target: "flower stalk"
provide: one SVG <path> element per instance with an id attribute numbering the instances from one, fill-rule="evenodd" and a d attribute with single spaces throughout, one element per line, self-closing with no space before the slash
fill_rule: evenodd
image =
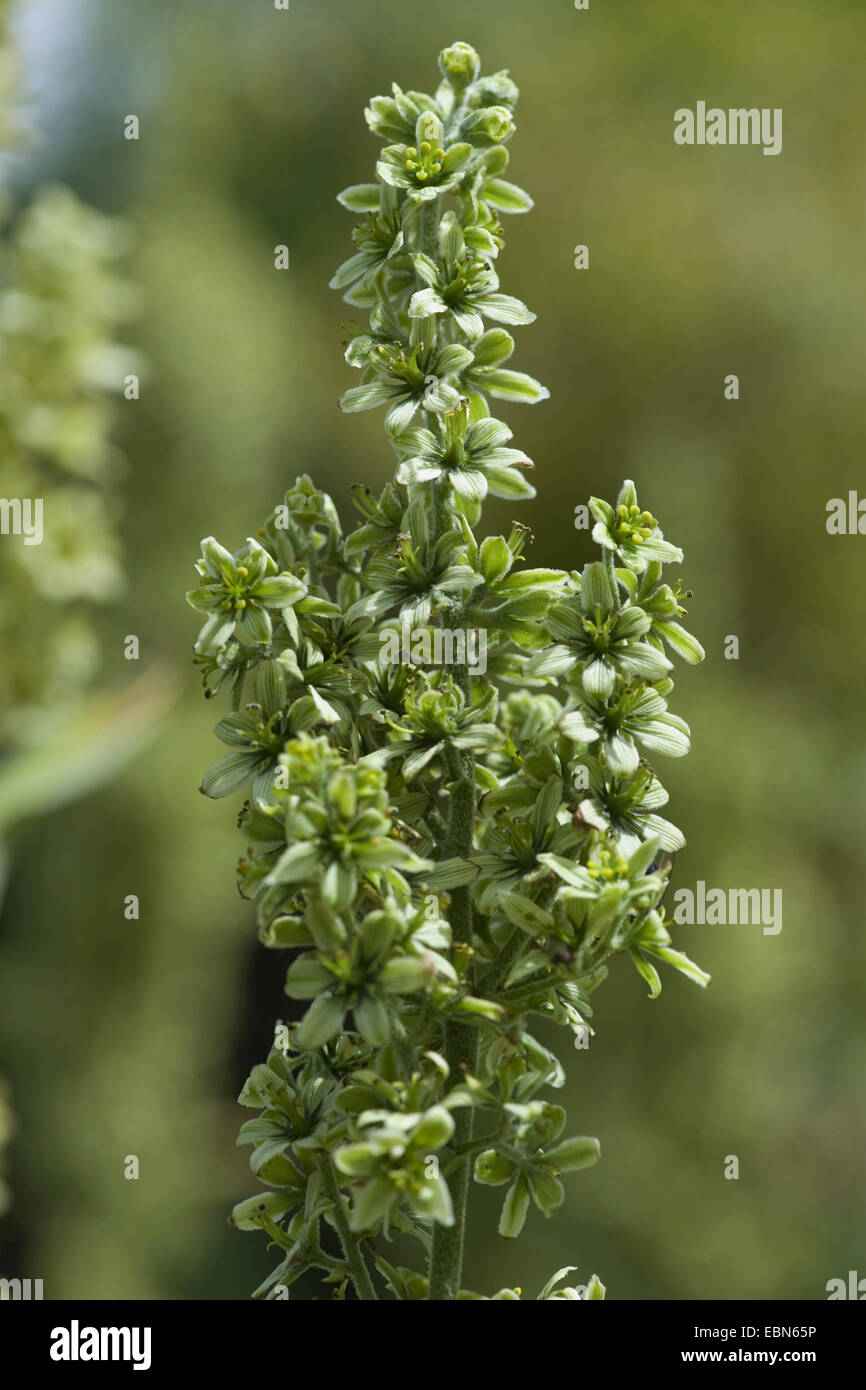
<path id="1" fill-rule="evenodd" d="M 296 1012 L 277 1026 L 267 1060 L 253 1069 L 239 1100 L 256 1113 L 239 1131 L 264 1192 L 234 1207 L 240 1229 L 265 1229 L 283 1257 L 254 1297 L 277 1298 L 307 1269 L 322 1267 L 321 1228 L 338 1236 L 358 1298 L 519 1300 L 516 1286 L 485 1296 L 464 1287 L 463 1254 L 473 1184 L 503 1187 L 500 1236 L 518 1237 L 532 1208 L 550 1218 L 566 1198 L 562 1177 L 598 1161 L 598 1140 L 566 1131 L 566 1111 L 548 1097 L 565 1083 L 563 1064 L 531 1031 L 538 1018 L 558 1024 L 576 1039 L 591 1035 L 592 995 L 616 959 L 628 959 L 655 997 L 661 960 L 702 985 L 709 977 L 672 947 L 663 905 L 671 853 L 685 844 L 681 831 L 661 815 L 668 796 L 647 758 L 688 753 L 689 729 L 668 707 L 674 656 L 697 663 L 701 646 L 681 625 L 680 591 L 663 582 L 663 565 L 683 560 L 626 481 L 615 502 L 589 500 L 600 557 L 576 571 L 527 567 L 528 528 L 515 521 L 508 536 L 479 535 L 485 498 L 532 499 L 532 464 L 492 405 L 544 402 L 548 390 L 508 364 L 516 347 L 509 329 L 534 321 L 524 302 L 499 289 L 502 218 L 531 210 L 530 195 L 504 178 L 518 92 L 507 71 L 483 77 L 477 53 L 460 42 L 442 52 L 436 92 L 402 91 L 374 98 L 364 114 L 382 145 L 374 181 L 345 188 L 338 201 L 357 217 L 355 249 L 331 283 L 371 321 L 348 342 L 345 360 L 361 375 L 340 400 L 347 413 L 381 408 L 396 470 L 380 494 L 356 487 L 360 526 L 346 535 L 333 501 L 302 475 L 255 536 L 233 553 L 208 537 L 189 600 L 205 619 L 195 649 L 208 695 L 231 688 L 233 705 L 214 730 L 229 751 L 205 773 L 201 790 L 212 798 L 246 793 L 239 821 L 247 848 L 238 873 L 241 892 L 255 902 L 260 941 L 287 956 L 286 992 Z M 604 1298 L 601 1281 L 563 1287 L 571 1266 L 554 1274 L 538 1298 Z M 415 1266 L 394 1266 L 385 1254 L 396 1235 L 415 1243 Z M 485 634 L 484 665 L 468 660 L 468 632 Z"/>

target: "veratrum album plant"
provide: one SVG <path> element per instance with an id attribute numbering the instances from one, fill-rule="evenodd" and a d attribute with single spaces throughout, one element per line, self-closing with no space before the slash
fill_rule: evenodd
<path id="1" fill-rule="evenodd" d="M 508 536 L 477 537 L 484 498 L 531 499 L 530 463 L 490 405 L 544 400 L 546 389 L 511 366 L 512 328 L 534 320 L 526 305 L 500 290 L 501 216 L 530 210 L 529 194 L 504 178 L 518 92 L 506 71 L 482 78 L 476 51 L 460 42 L 442 52 L 436 95 L 399 89 L 371 101 L 365 116 L 382 143 L 374 181 L 345 189 L 338 201 L 357 216 L 353 253 L 332 280 L 350 304 L 369 310 L 370 329 L 352 338 L 345 357 L 361 376 L 340 402 L 346 412 L 382 408 L 397 470 L 380 496 L 357 487 L 361 526 L 346 536 L 332 500 L 300 476 L 258 534 L 232 553 L 208 537 L 189 602 L 207 616 L 195 646 L 208 696 L 228 687 L 232 706 L 214 730 L 229 751 L 205 773 L 202 790 L 214 798 L 247 792 L 239 822 L 247 849 L 238 873 L 242 893 L 256 902 L 262 944 L 288 953 L 287 996 L 307 1005 L 299 1023 L 277 1023 L 268 1059 L 253 1069 L 239 1100 L 256 1113 L 239 1130 L 262 1190 L 234 1207 L 235 1226 L 266 1231 L 281 1259 L 253 1297 L 281 1298 L 305 1271 L 319 1269 L 338 1297 L 454 1300 L 484 1298 L 461 1284 L 468 1199 L 473 1183 L 503 1187 L 500 1235 L 518 1237 L 532 1203 L 549 1217 L 563 1204 L 567 1176 L 599 1159 L 599 1141 L 576 1132 L 550 1094 L 565 1084 L 564 1065 L 533 1033 L 540 1021 L 562 1025 L 571 1058 L 591 1035 L 591 996 L 617 957 L 628 957 L 654 998 L 662 961 L 704 985 L 708 977 L 672 947 L 661 907 L 670 855 L 685 841 L 661 812 L 669 798 L 646 757 L 688 753 L 689 728 L 670 708 L 672 653 L 694 663 L 704 652 L 679 623 L 681 590 L 662 581 L 663 566 L 683 560 L 626 481 L 615 503 L 591 499 L 599 558 L 577 572 L 525 567 L 528 528 L 515 521 Z M 598 1277 L 568 1288 L 570 1266 L 551 1277 L 539 1299 L 603 1298 Z M 418 1249 L 414 1267 L 395 1262 L 399 1250 Z M 493 1299 L 517 1300 L 521 1290 L 503 1287 Z"/>

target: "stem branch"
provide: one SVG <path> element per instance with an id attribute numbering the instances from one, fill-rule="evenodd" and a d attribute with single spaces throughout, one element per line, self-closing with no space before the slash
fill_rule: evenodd
<path id="1" fill-rule="evenodd" d="M 339 1188 L 330 1155 L 325 1154 L 318 1159 L 318 1165 L 322 1176 L 324 1189 L 333 1206 L 334 1220 L 343 1250 L 344 1256 L 359 1299 L 365 1301 L 376 1301 L 378 1297 L 365 1262 L 360 1243 L 360 1238 L 351 1231 L 345 1201 Z"/>

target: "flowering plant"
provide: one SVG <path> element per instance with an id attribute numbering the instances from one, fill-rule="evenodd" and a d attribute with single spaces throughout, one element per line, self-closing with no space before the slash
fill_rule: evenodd
<path id="1" fill-rule="evenodd" d="M 215 729 L 230 751 L 206 772 L 202 790 L 215 797 L 250 788 L 239 821 L 248 848 L 238 874 L 242 893 L 256 902 L 260 941 L 290 954 L 285 992 L 305 1007 L 299 1021 L 278 1024 L 267 1061 L 253 1068 L 239 1101 L 256 1112 L 239 1133 L 263 1190 L 234 1208 L 236 1226 L 267 1231 L 281 1258 L 255 1297 L 282 1297 L 304 1271 L 318 1268 L 340 1297 L 350 1282 L 360 1299 L 478 1299 L 461 1284 L 467 1207 L 472 1182 L 504 1188 L 499 1232 L 519 1236 L 531 1204 L 550 1217 L 564 1201 L 563 1177 L 598 1160 L 598 1140 L 570 1132 L 564 1109 L 545 1096 L 565 1083 L 563 1064 L 531 1031 L 535 1018 L 558 1023 L 582 1046 L 593 1031 L 591 996 L 617 957 L 628 957 L 654 997 L 660 992 L 659 961 L 705 985 L 708 977 L 672 946 L 662 906 L 670 854 L 685 843 L 679 829 L 659 814 L 668 798 L 647 756 L 681 756 L 689 750 L 689 728 L 668 706 L 673 655 L 697 663 L 702 647 L 680 624 L 682 590 L 663 581 L 663 566 L 683 559 L 626 481 L 615 503 L 590 500 L 600 558 L 577 572 L 523 567 L 529 530 L 516 522 L 508 536 L 475 537 L 485 496 L 532 498 L 531 463 L 491 411 L 491 400 L 537 403 L 549 394 L 534 378 L 505 366 L 515 347 L 507 328 L 535 317 L 520 300 L 500 292 L 495 266 L 504 243 L 501 215 L 528 211 L 529 194 L 504 179 L 518 91 L 505 71 L 483 78 L 475 50 L 459 42 L 440 54 L 441 81 L 434 95 L 394 89 L 368 106 L 367 124 L 385 142 L 374 182 L 345 189 L 339 202 L 361 217 L 354 253 L 333 278 L 349 303 L 369 310 L 369 330 L 354 335 L 345 355 L 361 378 L 341 399 L 347 412 L 382 407 L 396 472 L 379 497 L 362 487 L 356 499 L 363 525 L 344 536 L 333 501 L 300 476 L 257 536 L 233 554 L 208 538 L 189 600 L 206 618 L 195 648 L 208 695 L 229 687 L 232 708 Z M 415 655 L 395 661 L 394 626 L 486 632 L 489 667 L 473 672 L 458 641 L 450 668 Z M 596 1275 L 580 1288 L 561 1286 L 569 1268 L 555 1274 L 539 1298 L 603 1298 Z M 418 1243 L 421 1269 L 392 1263 L 388 1245 L 398 1233 Z M 520 1299 L 520 1290 L 503 1287 L 494 1299 Z"/>

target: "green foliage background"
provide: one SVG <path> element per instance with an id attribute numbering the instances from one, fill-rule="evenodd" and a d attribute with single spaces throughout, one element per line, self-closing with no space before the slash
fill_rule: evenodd
<path id="1" fill-rule="evenodd" d="M 0 1230 L 3 1272 L 44 1278 L 46 1297 L 245 1297 L 272 1264 L 263 1244 L 229 1230 L 224 1217 L 250 1187 L 246 1151 L 234 1149 L 239 1085 L 287 1011 L 279 963 L 256 943 L 252 908 L 235 896 L 233 808 L 197 796 L 200 774 L 218 753 L 189 654 L 197 623 L 183 601 L 202 534 L 240 545 L 299 472 L 310 472 L 351 521 L 350 484 L 382 484 L 392 471 L 378 416 L 341 416 L 335 401 L 354 380 L 340 349 L 348 309 L 327 287 L 353 225 L 333 195 L 368 176 L 378 147 L 361 116 L 366 99 L 390 85 L 427 87 L 440 47 L 461 37 L 479 49 L 487 70 L 508 66 L 522 90 L 510 172 L 536 199 L 534 213 L 511 221 L 502 274 L 539 317 L 520 337 L 520 364 L 550 386 L 553 399 L 529 411 L 502 410 L 535 463 L 539 498 L 518 510 L 537 535 L 528 563 L 577 568 L 592 555 L 571 514 L 591 493 L 611 497 L 625 475 L 686 553 L 690 621 L 709 657 L 680 682 L 677 707 L 693 727 L 692 756 L 664 767 L 673 814 L 690 841 L 678 857 L 674 884 L 783 888 L 784 928 L 775 938 L 754 927 L 681 927 L 674 941 L 714 975 L 706 996 L 669 975 L 662 1002 L 650 1003 L 632 969 L 616 971 L 597 1001 L 597 1038 L 569 1062 L 569 1128 L 602 1137 L 602 1163 L 570 1183 L 566 1205 L 550 1223 L 533 1211 L 522 1241 L 509 1247 L 494 1234 L 497 1196 L 478 1189 L 465 1277 L 471 1288 L 536 1287 L 560 1264 L 600 1273 L 611 1298 L 823 1298 L 826 1281 L 866 1261 L 862 857 L 866 762 L 861 538 L 826 535 L 825 503 L 861 484 L 864 263 L 861 143 L 866 101 L 859 63 L 866 23 L 860 0 L 740 0 L 574 8 L 570 0 L 439 0 L 431 7 L 376 0 L 296 0 L 282 13 L 265 0 L 24 0 L 21 29 L 40 140 L 14 164 L 16 197 L 59 178 L 100 209 L 126 215 L 138 234 L 126 271 L 140 286 L 140 315 L 127 335 L 149 359 L 140 402 L 122 403 L 118 441 L 132 462 L 125 488 L 126 594 L 103 622 L 103 678 L 123 684 L 122 636 L 140 634 L 143 665 L 169 664 L 186 684 L 154 745 L 110 786 L 20 832 L 0 933 L 0 1067 L 11 1079 L 18 1125 L 8 1176 L 15 1201 Z M 784 150 L 677 148 L 672 111 L 699 101 L 784 108 Z M 501 531 L 516 510 L 496 501 L 485 517 Z M 590 271 L 572 269 L 574 244 L 590 245 Z M 124 921 L 123 897 L 140 894 L 141 921 Z M 123 117 L 140 115 L 141 141 L 122 139 Z M 740 375 L 741 401 L 722 399 L 726 373 Z M 140 1156 L 141 1180 L 123 1180 L 124 1155 Z M 273 270 L 274 245 L 291 249 L 290 272 Z M 740 661 L 723 660 L 725 635 L 740 636 Z M 740 1181 L 722 1177 L 727 1154 L 740 1156 Z"/>

